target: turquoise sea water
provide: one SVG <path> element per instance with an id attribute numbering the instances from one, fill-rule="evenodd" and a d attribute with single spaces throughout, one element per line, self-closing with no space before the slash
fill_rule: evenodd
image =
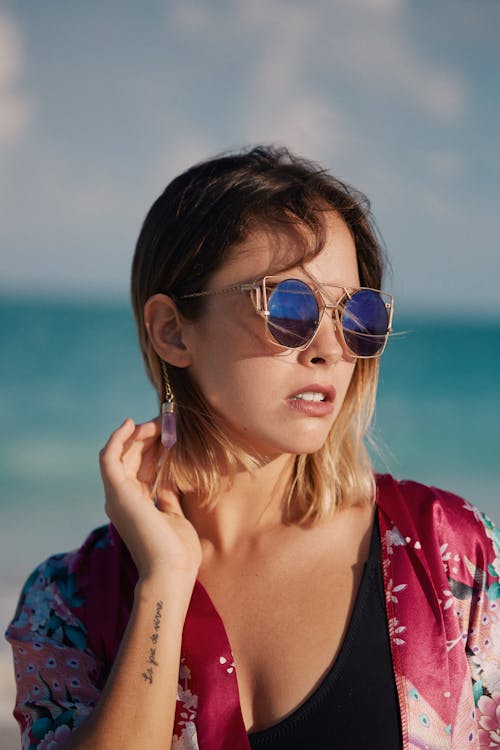
<path id="1" fill-rule="evenodd" d="M 77 546 L 89 529 L 105 521 L 96 455 L 110 432 L 127 415 L 142 421 L 156 413 L 155 397 L 143 371 L 131 314 L 126 307 L 19 300 L 0 303 L 0 503 L 2 535 L 0 558 L 4 586 L 16 588 L 35 563 L 52 552 Z M 481 325 L 477 320 L 421 320 L 408 318 L 398 321 L 397 328 L 408 332 L 392 339 L 383 358 L 375 432 L 383 454 L 375 460 L 380 469 L 450 489 L 467 497 L 497 520 L 500 479 L 500 321 Z"/>

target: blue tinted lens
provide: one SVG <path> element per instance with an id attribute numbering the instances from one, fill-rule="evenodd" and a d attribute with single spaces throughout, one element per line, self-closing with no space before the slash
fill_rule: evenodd
<path id="1" fill-rule="evenodd" d="M 356 355 L 367 357 L 376 355 L 382 351 L 386 342 L 389 320 L 389 312 L 383 299 L 379 293 L 373 290 L 361 289 L 353 294 L 345 305 L 342 316 L 342 328 L 345 341 L 350 350 Z"/>
<path id="2" fill-rule="evenodd" d="M 315 295 L 306 283 L 296 279 L 287 279 L 277 285 L 268 298 L 268 307 L 269 315 L 267 319 L 269 331 L 278 343 L 289 348 L 296 348 L 305 344 L 311 339 L 318 326 L 319 316 L 319 309 Z"/>

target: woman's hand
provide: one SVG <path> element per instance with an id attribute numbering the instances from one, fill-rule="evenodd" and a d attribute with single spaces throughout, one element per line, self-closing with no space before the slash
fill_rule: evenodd
<path id="1" fill-rule="evenodd" d="M 136 426 L 131 419 L 127 419 L 112 435 L 99 457 L 106 497 L 106 511 L 129 550 L 139 573 L 130 615 L 120 646 L 102 694 L 90 717 L 78 728 L 66 745 L 73 750 L 113 750 L 117 748 L 137 749 L 170 747 L 173 732 L 184 622 L 201 559 L 200 540 L 194 528 L 184 515 L 175 492 L 165 487 L 158 490 L 159 497 L 154 499 L 152 488 L 156 479 L 158 458 L 161 452 L 159 419 Z"/>
<path id="2" fill-rule="evenodd" d="M 193 584 L 201 562 L 201 546 L 196 530 L 183 514 L 177 494 L 170 488 L 164 486 L 158 487 L 157 496 L 153 497 L 152 488 L 156 478 L 158 459 L 161 449 L 159 419 L 137 425 L 129 418 L 112 435 L 100 455 L 100 466 L 106 497 L 105 510 L 125 543 L 133 559 L 142 580 L 158 577 L 187 578 Z"/>

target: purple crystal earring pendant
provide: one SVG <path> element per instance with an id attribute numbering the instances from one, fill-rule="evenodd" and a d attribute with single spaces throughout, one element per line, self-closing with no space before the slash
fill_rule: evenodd
<path id="1" fill-rule="evenodd" d="M 174 395 L 169 381 L 166 363 L 161 359 L 161 365 L 165 395 L 161 408 L 161 442 L 164 447 L 170 449 L 177 441 L 175 405 Z"/>

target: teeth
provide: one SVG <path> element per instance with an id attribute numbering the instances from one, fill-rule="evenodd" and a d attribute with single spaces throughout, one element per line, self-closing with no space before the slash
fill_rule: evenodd
<path id="1" fill-rule="evenodd" d="M 293 399 L 299 399 L 303 400 L 308 401 L 320 402 L 325 400 L 325 396 L 323 393 L 315 392 L 306 392 L 295 395 Z"/>

